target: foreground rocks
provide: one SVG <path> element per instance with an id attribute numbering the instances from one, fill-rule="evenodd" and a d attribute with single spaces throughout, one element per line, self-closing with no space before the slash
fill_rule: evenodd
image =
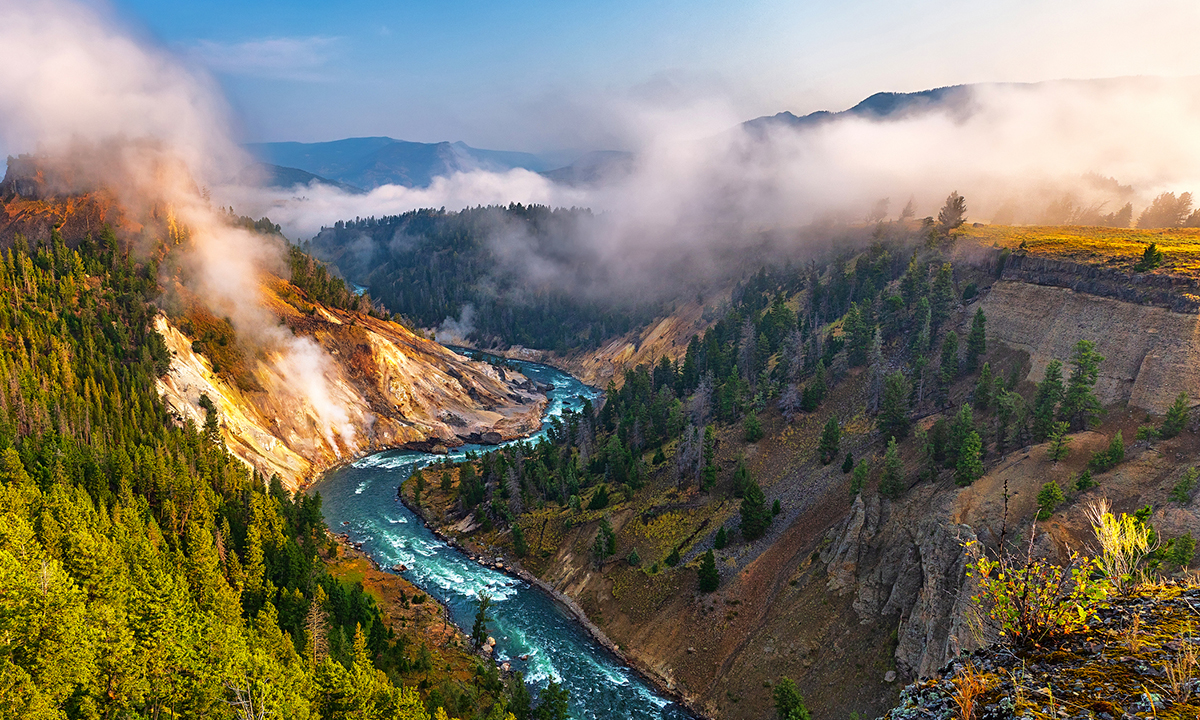
<path id="1" fill-rule="evenodd" d="M 977 720 L 1007 720 L 1011 718 L 1095 718 L 1106 720 L 1134 718 L 1189 719 L 1200 717 L 1200 670 L 1196 662 L 1200 651 L 1200 587 L 1171 584 L 1143 589 L 1133 596 L 1105 603 L 1087 631 L 1024 648 L 993 646 L 954 660 L 936 677 L 912 684 L 903 690 L 899 706 L 884 715 L 884 720 L 914 720 L 918 718 L 953 720 L 964 717 L 964 703 L 969 702 Z"/>

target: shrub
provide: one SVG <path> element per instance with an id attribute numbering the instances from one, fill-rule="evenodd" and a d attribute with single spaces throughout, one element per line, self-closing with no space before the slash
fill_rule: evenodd
<path id="1" fill-rule="evenodd" d="M 636 548 L 633 548 L 627 557 L 627 561 L 630 566 L 637 567 L 640 563 L 640 556 Z"/>
<path id="2" fill-rule="evenodd" d="M 681 559 L 678 546 L 672 550 L 672 551 L 665 559 L 666 564 L 669 566 L 674 567 L 678 565 Z"/>
<path id="3" fill-rule="evenodd" d="M 773 503 L 771 512 L 773 517 L 781 513 L 781 504 L 779 499 L 775 499 Z"/>
<path id="4" fill-rule="evenodd" d="M 1065 567 L 1032 557 L 1032 529 L 1030 548 L 1023 560 L 1015 560 L 1007 554 L 994 561 L 981 554 L 968 568 L 968 576 L 978 577 L 980 592 L 973 599 L 973 606 L 983 630 L 989 630 L 1001 641 L 1015 646 L 1038 643 L 1050 636 L 1062 635 L 1083 629 L 1096 614 L 1096 603 L 1107 596 L 1109 587 L 1106 581 L 1091 579 L 1098 566 L 1095 560 L 1072 553 Z"/>
<path id="5" fill-rule="evenodd" d="M 1090 470 L 1086 469 L 1076 478 L 1075 487 L 1077 491 L 1085 491 L 1098 485 L 1094 479 Z"/>
<path id="6" fill-rule="evenodd" d="M 1092 458 L 1089 464 L 1090 468 L 1098 472 L 1104 472 L 1114 467 L 1124 460 L 1125 452 L 1122 432 L 1118 431 L 1111 441 L 1107 449 L 1100 452 L 1094 453 Z"/>
<path id="7" fill-rule="evenodd" d="M 1135 439 L 1138 441 L 1153 441 L 1162 437 L 1160 430 L 1150 425 L 1142 425 L 1137 428 Z"/>
<path id="8" fill-rule="evenodd" d="M 1122 513 L 1118 518 L 1112 514 L 1109 502 L 1104 498 L 1089 505 L 1086 512 L 1101 548 L 1101 554 L 1097 559 L 1099 567 L 1118 592 L 1124 592 L 1136 585 L 1145 582 L 1149 576 L 1147 561 L 1156 548 L 1152 528 L 1135 517 Z"/>

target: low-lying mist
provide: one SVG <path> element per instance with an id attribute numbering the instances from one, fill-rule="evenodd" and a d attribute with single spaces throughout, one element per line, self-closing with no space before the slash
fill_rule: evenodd
<path id="1" fill-rule="evenodd" d="M 741 126 L 697 138 L 691 128 L 708 125 L 689 111 L 638 119 L 645 133 L 629 172 L 590 186 L 561 185 L 529 171 L 459 173 L 438 179 L 426 189 L 383 186 L 358 196 L 317 184 L 284 191 L 227 187 L 219 193 L 253 214 L 269 214 L 292 238 L 308 238 L 340 219 L 392 215 L 421 207 L 456 209 L 513 202 L 592 208 L 597 216 L 564 241 L 584 248 L 623 294 L 631 287 L 665 283 L 664 270 L 684 266 L 692 273 L 720 273 L 723 262 L 765 242 L 790 250 L 828 232 L 817 229 L 869 219 L 896 218 L 909 203 L 917 218 L 935 214 L 952 189 L 967 197 L 969 221 L 1032 224 L 1096 221 L 1132 202 L 1134 218 L 1160 192 L 1200 189 L 1200 141 L 1190 130 L 1200 122 L 1200 83 L 1197 79 L 1121 78 L 1017 85 L 977 85 L 953 95 L 955 102 L 921 104 L 884 116 L 851 113 L 802 126 L 779 122 Z M 539 282 L 553 281 L 544 259 L 526 252 L 529 246 L 501 229 L 493 235 L 498 254 Z M 562 287 L 582 287 L 576 273 L 562 277 Z M 727 117 L 710 103 L 692 109 Z"/>

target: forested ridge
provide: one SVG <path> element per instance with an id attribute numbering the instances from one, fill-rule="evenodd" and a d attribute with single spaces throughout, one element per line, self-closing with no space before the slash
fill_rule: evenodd
<path id="1" fill-rule="evenodd" d="M 447 692 L 417 693 L 418 680 L 428 679 L 436 654 L 385 627 L 379 609 L 361 587 L 344 585 L 326 573 L 321 557 L 330 551 L 318 496 L 290 495 L 278 483 L 249 472 L 223 445 L 212 403 L 204 428 L 171 417 L 157 396 L 154 380 L 169 366 L 167 350 L 151 325 L 160 291 L 157 276 L 165 245 L 151 258 L 136 258 L 109 229 L 71 250 L 58 232 L 31 248 L 23 237 L 0 255 L 0 716 L 34 718 L 180 717 L 413 718 L 444 717 L 442 702 L 463 716 L 505 718 L 511 690 L 482 662 L 475 682 Z M 510 708 L 531 717 L 527 703 Z"/>
<path id="2" fill-rule="evenodd" d="M 368 288 L 374 298 L 415 326 L 433 328 L 450 319 L 464 318 L 469 340 L 488 346 L 516 344 L 559 351 L 593 348 L 658 316 L 659 304 L 638 298 L 615 298 L 607 291 L 590 298 L 588 290 L 604 286 L 603 267 L 587 244 L 576 240 L 579 228 L 591 220 L 591 211 L 515 203 L 505 207 L 482 207 L 453 212 L 425 208 L 398 215 L 338 222 L 301 246 L 305 251 L 334 264 L 350 281 Z M 524 268 L 513 267 L 513 262 L 526 262 L 553 267 L 556 275 L 578 278 L 578 283 L 541 284 L 528 280 Z M 500 249 L 508 247 L 519 259 L 508 259 Z"/>

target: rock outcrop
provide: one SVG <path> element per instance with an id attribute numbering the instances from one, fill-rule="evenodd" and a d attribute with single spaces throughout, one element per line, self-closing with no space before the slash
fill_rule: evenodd
<path id="1" fill-rule="evenodd" d="M 296 373 L 287 366 L 296 360 L 278 351 L 257 350 L 252 356 L 250 372 L 257 387 L 249 390 L 215 372 L 208 358 L 193 350 L 193 341 L 162 315 L 156 319 L 156 327 L 174 356 L 168 373 L 157 382 L 160 393 L 177 416 L 203 425 L 205 414 L 199 399 L 205 393 L 218 408 L 223 438 L 233 453 L 266 477 L 278 473 L 286 487 L 294 489 L 317 473 L 341 461 L 388 448 L 410 447 L 428 450 L 471 442 L 500 442 L 525 435 L 539 428 L 546 399 L 524 376 L 465 358 L 396 324 L 360 314 L 319 306 L 309 315 L 283 301 L 277 291 L 288 284 L 278 281 L 264 291 L 268 307 L 298 336 L 312 341 L 310 357 L 324 383 L 319 389 L 294 386 Z"/>
<path id="2" fill-rule="evenodd" d="M 996 341 L 1029 353 L 1031 365 L 1028 380 L 1039 382 L 1052 358 L 1068 362 L 1075 342 L 1082 339 L 1093 341 L 1104 358 L 1095 390 L 1102 404 L 1125 404 L 1163 414 L 1181 390 L 1193 398 L 1200 397 L 1200 315 L 1176 312 L 1160 307 L 1134 304 L 1062 288 L 1001 280 L 994 285 L 981 304 L 986 315 L 989 342 Z"/>

